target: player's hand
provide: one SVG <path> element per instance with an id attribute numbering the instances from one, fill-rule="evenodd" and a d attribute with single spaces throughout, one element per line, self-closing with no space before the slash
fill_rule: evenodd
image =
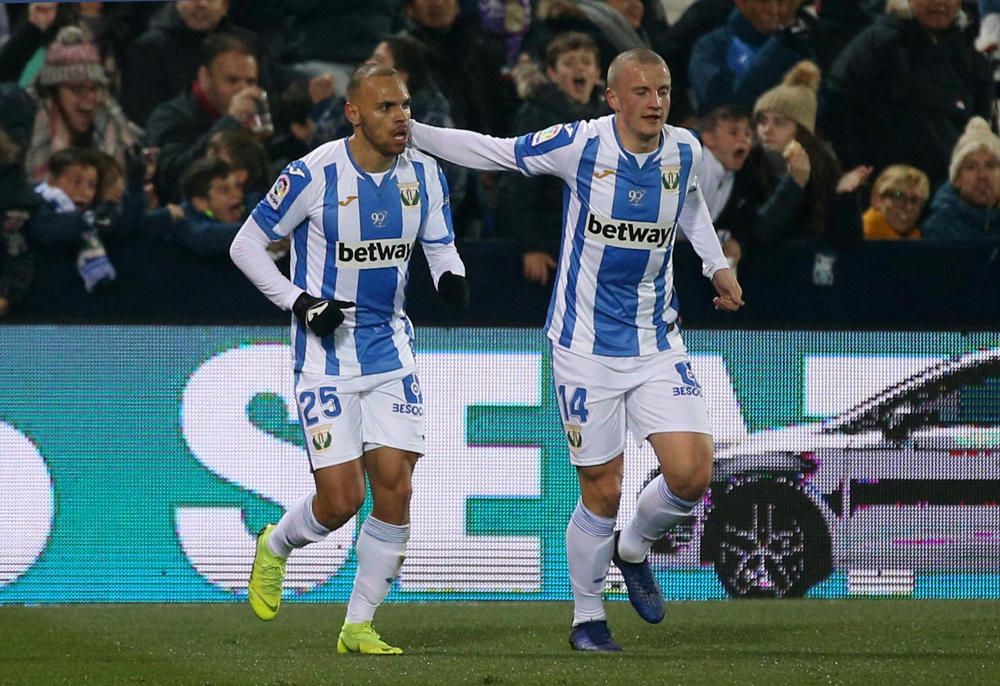
<path id="1" fill-rule="evenodd" d="M 712 279 L 713 285 L 719 295 L 712 300 L 717 310 L 736 311 L 745 304 L 742 295 L 742 289 L 731 269 L 726 268 L 716 271 Z"/>
<path id="2" fill-rule="evenodd" d="M 325 337 L 333 333 L 344 320 L 343 309 L 355 307 L 355 303 L 329 299 L 321 299 L 304 292 L 296 300 L 292 307 L 293 312 L 301 324 L 319 337 Z"/>
<path id="3" fill-rule="evenodd" d="M 543 286 L 548 284 L 551 272 L 557 267 L 556 263 L 552 256 L 545 252 L 539 251 L 525 253 L 523 256 L 523 274 L 525 279 Z"/>
<path id="4" fill-rule="evenodd" d="M 453 274 L 449 271 L 442 274 L 438 281 L 437 288 L 438 292 L 443 300 L 447 303 L 460 309 L 464 309 L 468 306 L 470 298 L 470 290 L 468 282 L 464 277 Z"/>

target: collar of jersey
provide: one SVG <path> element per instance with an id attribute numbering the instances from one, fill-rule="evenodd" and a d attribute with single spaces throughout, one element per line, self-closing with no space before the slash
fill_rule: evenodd
<path id="1" fill-rule="evenodd" d="M 653 164 L 655 160 L 659 160 L 661 156 L 665 142 L 665 136 L 661 131 L 658 149 L 648 156 L 642 167 L 640 167 L 634 155 L 625 148 L 620 138 L 617 128 L 617 114 L 612 115 L 612 129 L 619 149 L 626 159 L 631 168 L 631 170 L 637 172 L 644 168 Z"/>
<path id="2" fill-rule="evenodd" d="M 398 163 L 399 158 L 398 154 L 394 159 L 389 169 L 385 172 L 380 184 L 375 182 L 368 172 L 362 169 L 353 156 L 348 140 L 343 141 L 345 148 L 347 157 L 357 172 L 364 178 L 372 182 L 377 188 L 381 189 L 381 185 L 385 183 L 393 174 Z"/>

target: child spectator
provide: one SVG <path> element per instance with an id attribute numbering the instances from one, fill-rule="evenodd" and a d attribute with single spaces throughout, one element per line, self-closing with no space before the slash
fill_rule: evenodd
<path id="1" fill-rule="evenodd" d="M 930 193 L 928 176 L 913 166 L 899 164 L 889 166 L 878 176 L 872 189 L 871 206 L 863 215 L 863 225 L 864 237 L 869 240 L 908 240 L 921 238 L 919 220 Z"/>
<path id="2" fill-rule="evenodd" d="M 954 148 L 949 167 L 950 182 L 944 183 L 937 191 L 931 204 L 931 212 L 923 227 L 923 238 L 951 240 L 1000 240 L 1000 140 L 991 130 L 986 120 L 975 116 L 969 122 Z"/>
<path id="3" fill-rule="evenodd" d="M 785 161 L 779 154 L 760 144 L 753 145 L 749 113 L 739 106 L 729 105 L 714 109 L 701 119 L 699 127 L 704 151 L 699 178 L 699 184 L 729 263 L 734 270 L 745 253 L 752 253 L 758 246 L 766 244 L 770 237 L 791 234 L 790 224 L 797 220 L 803 203 L 802 182 L 807 177 L 799 167 L 801 160 Z M 808 164 L 808 157 L 802 152 L 803 163 Z"/>
<path id="4" fill-rule="evenodd" d="M 558 123 L 596 118 L 609 112 L 598 86 L 601 74 L 600 55 L 597 44 L 585 33 L 569 32 L 554 37 L 546 50 L 546 72 L 549 82 L 524 102 L 515 117 L 515 134 L 538 131 Z M 560 243 L 562 221 L 561 214 L 562 181 L 553 177 L 530 178 L 517 174 L 504 174 L 499 181 L 497 219 L 500 232 L 512 236 L 521 251 L 524 279 L 547 287 L 555 270 Z"/>
<path id="5" fill-rule="evenodd" d="M 231 243 L 242 224 L 244 210 L 242 192 L 233 177 L 232 170 L 223 160 L 206 158 L 194 162 L 181 179 L 181 188 L 184 198 L 182 205 L 183 214 L 179 216 L 174 205 L 154 213 L 149 226 L 150 233 L 178 242 L 197 255 L 204 257 L 227 255 Z"/>
<path id="6" fill-rule="evenodd" d="M 48 162 L 48 178 L 36 186 L 35 191 L 44 202 L 31 223 L 30 232 L 33 239 L 43 245 L 73 245 L 76 249 L 76 267 L 89 294 L 112 283 L 117 274 L 107 255 L 99 229 L 107 223 L 93 209 L 98 190 L 99 180 L 98 164 L 91 151 L 78 148 L 68 148 L 54 154 Z"/>
<path id="7" fill-rule="evenodd" d="M 229 165 L 234 181 L 251 207 L 264 196 L 270 184 L 268 172 L 268 158 L 266 149 L 255 135 L 245 130 L 226 130 L 217 132 L 209 139 L 206 157 L 213 159 L 219 159 Z"/>

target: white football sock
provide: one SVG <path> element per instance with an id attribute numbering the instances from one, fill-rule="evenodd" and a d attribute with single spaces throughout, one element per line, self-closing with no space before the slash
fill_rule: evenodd
<path id="1" fill-rule="evenodd" d="M 354 585 L 347 609 L 346 622 L 351 624 L 372 620 L 376 610 L 385 598 L 403 563 L 410 530 L 409 525 L 392 525 L 369 516 L 361 527 L 355 546 L 358 563 Z"/>
<path id="2" fill-rule="evenodd" d="M 676 524 L 688 516 L 699 501 L 686 501 L 672 492 L 661 474 L 647 484 L 639 496 L 635 512 L 620 534 L 618 544 L 618 555 L 627 562 L 639 563 L 645 559 L 654 542 L 660 539 Z"/>
<path id="3" fill-rule="evenodd" d="M 615 519 L 601 517 L 588 510 L 580 500 L 572 515 L 566 531 L 566 546 L 570 579 L 574 600 L 574 626 L 580 623 L 606 619 L 602 595 L 613 552 L 613 536 Z"/>
<path id="4" fill-rule="evenodd" d="M 312 509 L 312 503 L 315 496 L 315 492 L 310 492 L 301 498 L 287 510 L 273 531 L 268 541 L 268 548 L 273 554 L 286 559 L 292 550 L 324 539 L 331 531 L 322 525 L 316 518 Z"/>

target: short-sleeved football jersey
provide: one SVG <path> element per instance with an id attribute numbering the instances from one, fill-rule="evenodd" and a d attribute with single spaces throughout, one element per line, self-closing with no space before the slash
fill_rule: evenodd
<path id="1" fill-rule="evenodd" d="M 557 125 L 516 139 L 515 154 L 518 167 L 527 175 L 551 174 L 564 180 L 562 253 L 545 326 L 552 342 L 577 352 L 610 356 L 638 356 L 669 349 L 668 334 L 678 316 L 678 300 L 673 284 L 671 255 L 676 232 L 688 193 L 697 193 L 696 176 L 702 153 L 700 144 L 689 130 L 666 125 L 660 147 L 641 162 L 620 144 L 612 115 L 595 120 Z"/>
<path id="2" fill-rule="evenodd" d="M 409 261 L 417 239 L 423 244 L 453 244 L 454 234 L 445 179 L 435 159 L 414 150 L 406 150 L 383 176 L 368 174 L 353 161 L 346 138 L 324 144 L 301 159 L 290 163 L 252 213 L 252 219 L 271 240 L 291 237 L 290 277 L 294 285 L 318 297 L 357 303 L 354 308 L 344 309 L 345 321 L 331 336 L 321 339 L 311 334 L 293 317 L 291 335 L 295 371 L 345 377 L 379 374 L 413 368 L 412 327 L 403 309 Z"/>

